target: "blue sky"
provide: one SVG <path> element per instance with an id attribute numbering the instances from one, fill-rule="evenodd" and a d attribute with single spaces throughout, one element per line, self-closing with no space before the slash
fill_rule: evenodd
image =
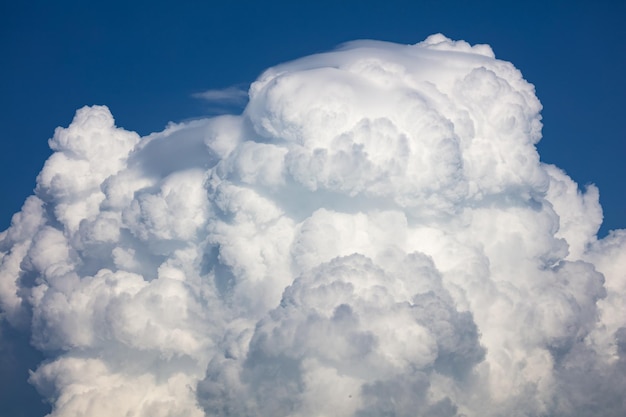
<path id="1" fill-rule="evenodd" d="M 169 122 L 204 116 L 216 110 L 191 95 L 200 91 L 251 83 L 263 69 L 287 60 L 331 49 L 344 41 L 368 38 L 415 44 L 434 32 L 441 32 L 450 38 L 491 44 L 498 58 L 512 61 L 535 86 L 543 104 L 544 138 L 538 146 L 543 160 L 561 166 L 579 184 L 595 183 L 599 187 L 606 220 L 600 234 L 612 229 L 626 227 L 626 200 L 623 182 L 626 177 L 626 128 L 622 120 L 626 102 L 626 53 L 624 49 L 626 1 L 583 2 L 579 1 L 472 2 L 464 1 L 393 1 L 375 2 L 322 0 L 313 2 L 252 1 L 106 2 L 59 1 L 3 2 L 0 6 L 0 92 L 0 117 L 3 151 L 0 155 L 0 229 L 5 229 L 35 185 L 35 178 L 50 152 L 46 144 L 56 126 L 68 126 L 76 109 L 84 105 L 103 104 L 109 106 L 119 126 L 145 134 L 162 129 Z"/>

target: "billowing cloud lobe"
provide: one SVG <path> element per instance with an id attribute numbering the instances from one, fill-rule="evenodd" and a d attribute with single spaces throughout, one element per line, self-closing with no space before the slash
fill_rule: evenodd
<path id="1" fill-rule="evenodd" d="M 51 416 L 359 416 L 624 416 L 626 383 L 626 231 L 617 229 L 601 240 L 595 237 L 603 217 L 594 185 L 583 191 L 559 168 L 540 162 L 535 145 L 541 138 L 540 105 L 533 88 L 513 65 L 495 58 L 491 48 L 434 35 L 413 46 L 363 40 L 266 70 L 251 86 L 244 113 L 169 125 L 164 131 L 143 137 L 118 127 L 106 106 L 82 107 L 68 128 L 58 128 L 49 143 L 54 152 L 38 176 L 36 190 L 0 237 L 0 318 L 26 335 L 45 357 L 28 379 L 52 406 Z"/>

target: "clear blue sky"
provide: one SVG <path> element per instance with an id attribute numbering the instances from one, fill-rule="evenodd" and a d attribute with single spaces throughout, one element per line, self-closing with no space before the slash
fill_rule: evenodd
<path id="1" fill-rule="evenodd" d="M 626 106 L 626 1 L 531 1 L 517 2 L 487 1 L 268 1 L 87 2 L 62 1 L 3 1 L 0 7 L 0 125 L 3 150 L 0 154 L 0 230 L 5 228 L 35 184 L 35 179 L 49 153 L 47 141 L 56 126 L 68 126 L 77 107 L 94 104 L 108 104 L 119 126 L 145 134 L 163 129 L 166 123 L 211 114 L 206 104 L 190 96 L 197 91 L 249 83 L 268 66 L 309 54 L 328 50 L 347 40 L 370 38 L 413 44 L 436 32 L 472 43 L 489 43 L 500 59 L 511 60 L 535 87 L 544 107 L 544 138 L 539 147 L 543 160 L 560 166 L 579 184 L 595 183 L 600 189 L 605 218 L 602 235 L 610 229 L 626 227 L 626 163 L 626 129 L 623 117 Z"/>

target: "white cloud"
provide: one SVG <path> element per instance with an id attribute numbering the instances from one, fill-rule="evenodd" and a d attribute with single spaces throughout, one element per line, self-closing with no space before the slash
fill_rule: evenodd
<path id="1" fill-rule="evenodd" d="M 196 93 L 193 94 L 193 97 L 205 100 L 212 103 L 219 104 L 244 104 L 248 97 L 247 91 L 238 86 L 232 86 L 222 89 L 211 89 Z"/>
<path id="2" fill-rule="evenodd" d="M 599 414 L 619 417 L 626 411 L 623 400 L 626 353 L 626 233 L 620 230 L 599 241 L 596 235 L 602 216 L 595 186 L 582 191 L 561 169 L 541 163 L 535 145 L 541 136 L 541 106 L 532 87 L 512 64 L 495 59 L 490 48 L 434 35 L 413 46 L 363 40 L 266 70 L 250 88 L 250 101 L 241 115 L 222 116 L 170 125 L 164 131 L 144 137 L 117 127 L 105 106 L 81 108 L 68 128 L 58 128 L 50 144 L 54 152 L 39 175 L 37 190 L 0 238 L 0 318 L 30 334 L 33 345 L 47 356 L 29 380 L 52 405 L 52 417 L 79 415 L 210 416 L 502 416 Z M 242 103 L 246 94 L 235 87 L 197 95 L 219 104 Z"/>

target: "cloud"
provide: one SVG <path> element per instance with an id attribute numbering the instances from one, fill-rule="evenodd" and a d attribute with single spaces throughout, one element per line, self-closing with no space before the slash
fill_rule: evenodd
<path id="1" fill-rule="evenodd" d="M 250 87 L 248 104 L 240 115 L 224 115 L 169 125 L 164 131 L 144 137 L 117 127 L 106 106 L 82 107 L 68 128 L 58 128 L 49 144 L 54 151 L 39 175 L 36 190 L 0 237 L 0 307 L 5 327 L 24 335 L 46 360 L 37 364 L 28 380 L 51 405 L 51 417 L 80 415 L 191 416 L 514 416 L 598 414 L 617 417 L 625 414 L 623 373 L 626 359 L 626 233 L 621 229 L 598 241 L 596 234 L 603 217 L 595 186 L 583 190 L 559 168 L 541 163 L 535 146 L 541 137 L 541 105 L 532 87 L 512 64 L 496 59 L 491 48 L 435 35 L 413 46 L 362 40 L 268 69 Z M 202 97 L 228 105 L 244 96 L 239 89 L 202 92 Z"/>
<path id="2" fill-rule="evenodd" d="M 239 105 L 243 104 L 247 101 L 248 95 L 247 91 L 238 86 L 233 86 L 222 89 L 210 89 L 202 92 L 194 93 L 193 97 L 205 100 L 211 103 L 220 105 L 231 104 L 235 104 Z"/>

